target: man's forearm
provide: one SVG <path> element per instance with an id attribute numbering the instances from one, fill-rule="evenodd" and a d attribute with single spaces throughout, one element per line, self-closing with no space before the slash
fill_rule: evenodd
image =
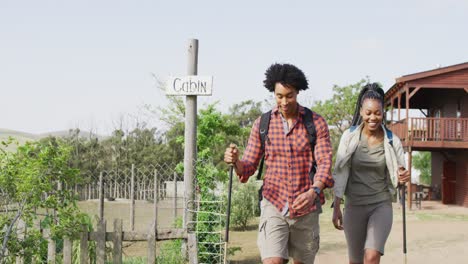
<path id="1" fill-rule="evenodd" d="M 241 160 L 238 160 L 233 164 L 234 168 L 235 171 L 238 176 L 242 176 L 243 174 L 243 165 Z"/>

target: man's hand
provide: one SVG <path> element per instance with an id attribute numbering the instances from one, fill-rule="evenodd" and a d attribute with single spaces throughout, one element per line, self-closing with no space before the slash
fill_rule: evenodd
<path id="1" fill-rule="evenodd" d="M 409 181 L 410 181 L 411 176 L 408 170 L 407 170 L 402 166 L 400 166 L 398 170 L 398 179 L 399 183 L 403 184 Z"/>
<path id="2" fill-rule="evenodd" d="M 292 208 L 301 214 L 301 213 L 305 213 L 315 204 L 315 200 L 317 196 L 315 192 L 312 189 L 299 195 L 294 201 L 292 205 Z"/>
<path id="3" fill-rule="evenodd" d="M 224 161 L 228 164 L 232 165 L 238 176 L 240 176 L 241 182 L 245 182 L 248 180 L 248 176 L 246 177 L 242 177 L 241 176 L 243 172 L 243 168 L 240 163 L 238 165 L 239 159 L 239 151 L 236 145 L 232 143 L 231 143 L 229 147 L 226 150 L 224 156 Z"/>
<path id="4" fill-rule="evenodd" d="M 229 147 L 226 150 L 224 156 L 224 161 L 227 163 L 235 166 L 235 164 L 238 160 L 238 152 L 239 152 L 236 145 L 232 143 L 231 143 Z"/>

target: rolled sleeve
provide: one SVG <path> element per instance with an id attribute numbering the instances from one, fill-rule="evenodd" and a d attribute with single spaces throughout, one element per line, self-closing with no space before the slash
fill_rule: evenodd
<path id="1" fill-rule="evenodd" d="M 315 123 L 317 134 L 317 140 L 315 148 L 314 155 L 317 165 L 317 169 L 316 173 L 314 177 L 314 181 L 319 181 L 323 183 L 326 188 L 331 188 L 334 186 L 334 182 L 333 178 L 331 174 L 332 156 L 332 147 L 327 123 L 322 116 L 317 115 L 317 120 L 316 118 Z"/>
<path id="2" fill-rule="evenodd" d="M 241 162 L 242 166 L 243 166 L 242 175 L 239 175 L 241 182 L 246 182 L 250 176 L 254 174 L 257 169 L 260 160 L 264 152 L 261 148 L 261 141 L 259 131 L 260 117 L 254 123 L 249 138 L 248 142 L 247 147 L 244 152 Z"/>

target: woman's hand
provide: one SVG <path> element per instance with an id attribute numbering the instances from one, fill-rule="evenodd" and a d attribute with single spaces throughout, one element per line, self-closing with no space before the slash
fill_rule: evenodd
<path id="1" fill-rule="evenodd" d="M 343 218 L 341 208 L 341 198 L 337 197 L 336 196 L 334 200 L 333 211 L 332 222 L 336 229 L 341 230 L 343 230 Z"/>
<path id="2" fill-rule="evenodd" d="M 343 230 L 343 219 L 342 212 L 340 206 L 335 204 L 333 211 L 332 221 L 335 228 L 339 230 Z"/>

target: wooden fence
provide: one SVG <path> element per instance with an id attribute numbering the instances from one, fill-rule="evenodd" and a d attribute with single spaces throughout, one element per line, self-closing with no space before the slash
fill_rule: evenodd
<path id="1" fill-rule="evenodd" d="M 194 234 L 188 235 L 184 229 L 178 229 L 156 230 L 153 223 L 147 233 L 128 231 L 122 231 L 122 219 L 115 219 L 113 224 L 115 229 L 111 232 L 106 232 L 106 220 L 100 221 L 97 226 L 97 231 L 88 232 L 86 231 L 82 232 L 79 240 L 73 241 L 67 238 L 64 238 L 62 253 L 63 258 L 60 262 L 56 255 L 56 245 L 50 234 L 49 230 L 43 230 L 43 236 L 48 240 L 48 248 L 47 263 L 60 263 L 69 264 L 73 263 L 73 243 L 79 243 L 80 252 L 79 257 L 80 263 L 85 264 L 91 263 L 90 260 L 95 258 L 97 264 L 103 264 L 111 260 L 107 258 L 106 242 L 112 242 L 112 263 L 122 263 L 122 250 L 124 242 L 146 241 L 148 250 L 147 255 L 147 263 L 156 263 L 156 242 L 161 241 L 175 239 L 185 239 L 193 252 L 189 252 L 191 258 L 195 258 L 191 263 L 196 263 L 196 244 Z M 88 246 L 90 241 L 96 241 L 96 255 L 92 256 Z M 17 258 L 17 263 L 24 263 L 23 259 Z M 86 230 L 85 226 L 82 230 Z"/>
<path id="2" fill-rule="evenodd" d="M 195 233 L 187 233 L 187 229 L 176 228 L 158 229 L 158 216 L 159 182 L 157 173 L 153 178 L 152 193 L 154 206 L 153 217 L 153 221 L 150 225 L 148 232 L 138 232 L 134 231 L 135 211 L 135 183 L 133 174 L 129 191 L 130 203 L 130 231 L 123 231 L 122 219 L 115 219 L 113 225 L 113 232 L 106 232 L 106 221 L 104 218 L 104 202 L 105 186 L 104 173 L 101 173 L 96 188 L 99 199 L 99 219 L 96 227 L 96 231 L 89 232 L 85 231 L 81 233 L 80 240 L 73 241 L 68 238 L 64 238 L 63 249 L 63 260 L 59 261 L 56 257 L 56 246 L 55 241 L 51 238 L 49 230 L 43 230 L 43 235 L 48 242 L 48 263 L 72 263 L 73 247 L 73 243 L 79 243 L 80 253 L 80 263 L 89 263 L 92 258 L 91 254 L 88 250 L 88 245 L 90 241 L 95 241 L 96 245 L 96 254 L 95 258 L 97 264 L 106 263 L 106 242 L 112 242 L 112 263 L 122 263 L 122 252 L 123 242 L 129 242 L 146 241 L 148 250 L 147 255 L 147 263 L 155 263 L 157 254 L 156 249 L 156 242 L 160 241 L 178 239 L 185 239 L 187 252 L 189 263 L 198 263 L 197 253 L 198 253 L 196 237 Z M 17 229 L 18 234 L 24 234 L 25 226 L 20 223 Z M 21 259 L 17 258 L 17 263 L 26 263 Z M 177 193 L 177 184 L 174 184 L 175 188 L 174 193 Z M 174 218 L 178 217 L 175 212 Z M 173 175 L 176 181 L 177 176 Z M 82 230 L 87 230 L 84 226 Z M 174 205 L 177 204 L 175 199 Z"/>

